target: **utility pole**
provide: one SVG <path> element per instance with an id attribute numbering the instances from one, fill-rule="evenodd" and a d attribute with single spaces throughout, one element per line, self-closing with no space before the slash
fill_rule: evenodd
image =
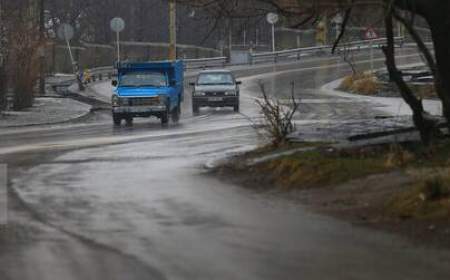
<path id="1" fill-rule="evenodd" d="M 176 60 L 177 56 L 177 43 L 176 16 L 176 0 L 169 0 L 169 35 L 170 39 L 169 46 L 169 60 Z"/>
<path id="2" fill-rule="evenodd" d="M 40 33 L 39 37 L 41 46 L 40 47 L 40 54 L 39 52 L 40 60 L 40 64 L 39 85 L 39 93 L 41 96 L 46 94 L 45 93 L 46 89 L 45 91 L 46 84 L 45 80 L 46 76 L 46 72 L 45 61 L 46 63 L 45 50 L 46 52 L 45 45 L 45 0 L 39 0 L 39 33 Z"/>

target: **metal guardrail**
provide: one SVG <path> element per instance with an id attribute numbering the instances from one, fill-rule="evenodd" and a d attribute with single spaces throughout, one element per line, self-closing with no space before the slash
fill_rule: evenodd
<path id="1" fill-rule="evenodd" d="M 208 68 L 219 67 L 223 67 L 225 66 L 227 62 L 227 58 L 225 57 L 214 57 L 216 58 L 212 58 L 192 59 L 184 59 L 185 69 L 193 69 Z"/>
<path id="2" fill-rule="evenodd" d="M 331 51 L 332 45 L 321 46 L 304 48 L 293 49 L 274 52 L 254 53 L 249 53 L 249 64 L 254 65 L 252 64 L 272 62 L 277 63 L 278 61 L 295 59 L 296 60 L 300 60 L 302 56 L 304 56 L 313 53 L 323 53 L 326 51 Z M 336 51 L 340 52 L 345 51 L 346 48 L 350 50 L 360 50 L 364 48 L 379 48 L 386 43 L 387 39 L 385 38 L 379 38 L 381 39 L 368 40 L 364 40 L 345 43 L 339 45 Z M 404 37 L 395 37 L 395 43 L 401 47 L 404 43 Z"/>
<path id="3" fill-rule="evenodd" d="M 274 52 L 253 53 L 249 53 L 249 59 L 248 63 L 251 65 L 259 63 L 276 63 L 285 60 L 300 60 L 302 56 L 314 53 L 325 53 L 325 51 L 331 51 L 332 47 L 330 44 L 325 46 L 293 49 Z M 184 59 L 185 68 L 186 70 L 193 69 L 222 68 L 227 65 L 227 57 L 214 57 L 212 58 L 188 59 Z M 116 74 L 116 70 L 111 66 L 106 66 L 89 69 L 85 71 L 83 79 L 85 83 L 89 83 L 99 81 L 106 79 L 112 79 Z M 381 39 L 369 40 L 364 40 L 351 42 L 340 44 L 336 51 L 340 52 L 348 50 L 352 51 L 371 48 L 379 48 L 386 43 L 387 38 L 379 38 Z M 403 37 L 395 37 L 395 43 L 399 46 L 409 46 Z M 74 79 L 55 86 L 67 87 L 67 84 L 76 82 L 75 76 Z"/>
<path id="4" fill-rule="evenodd" d="M 184 59 L 185 69 L 201 69 L 223 67 L 226 65 L 227 59 L 226 57 L 215 57 L 213 58 L 189 59 Z M 87 83 L 89 83 L 103 80 L 104 79 L 112 79 L 116 73 L 116 70 L 110 66 L 100 67 L 89 69 L 85 71 L 83 80 Z"/>

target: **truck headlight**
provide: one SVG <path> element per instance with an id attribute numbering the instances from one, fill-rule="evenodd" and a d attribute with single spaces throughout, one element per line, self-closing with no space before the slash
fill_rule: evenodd
<path id="1" fill-rule="evenodd" d="M 159 101 L 159 104 L 162 105 L 166 105 L 167 101 L 167 96 L 163 95 L 159 95 L 158 97 Z"/>
<path id="2" fill-rule="evenodd" d="M 116 94 L 112 95 L 112 100 L 111 98 L 112 107 L 113 105 L 115 107 L 120 106 L 120 98 L 116 95 L 114 95 Z"/>
<path id="3" fill-rule="evenodd" d="M 236 92 L 234 91 L 227 91 L 229 92 L 225 92 L 225 96 L 235 96 L 236 94 Z"/>
<path id="4" fill-rule="evenodd" d="M 192 95 L 197 96 L 204 96 L 207 94 L 204 92 L 194 92 L 194 94 Z"/>
<path id="5" fill-rule="evenodd" d="M 128 98 L 119 98 L 120 104 L 120 105 L 124 106 L 128 106 L 129 105 Z"/>

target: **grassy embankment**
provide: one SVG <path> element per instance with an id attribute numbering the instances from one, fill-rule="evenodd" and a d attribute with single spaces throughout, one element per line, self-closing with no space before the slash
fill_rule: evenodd
<path id="1" fill-rule="evenodd" d="M 244 184 L 257 189 L 278 189 L 284 191 L 297 190 L 324 189 L 330 192 L 339 186 L 355 180 L 378 174 L 388 174 L 396 171 L 403 176 L 410 178 L 407 185 L 394 186 L 383 199 L 382 211 L 381 215 L 403 219 L 410 218 L 421 219 L 450 218 L 450 142 L 443 142 L 430 149 L 424 149 L 418 144 L 373 146 L 360 148 L 338 149 L 332 148 L 326 145 L 319 145 L 314 149 L 307 149 L 315 145 L 307 144 L 305 151 L 298 151 L 254 164 L 248 165 L 251 160 L 278 152 L 301 147 L 297 144 L 275 149 L 269 147 L 265 147 L 238 157 L 222 168 L 221 172 L 227 173 L 231 172 L 245 177 Z M 364 188 L 368 187 L 362 182 L 358 192 L 364 192 Z"/>

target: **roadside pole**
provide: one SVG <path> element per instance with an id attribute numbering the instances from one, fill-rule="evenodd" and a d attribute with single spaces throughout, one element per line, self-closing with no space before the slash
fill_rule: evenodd
<path id="1" fill-rule="evenodd" d="M 41 96 L 45 95 L 45 89 L 46 85 L 45 84 L 46 73 L 45 69 L 46 69 L 45 61 L 46 63 L 45 48 L 45 0 L 40 0 L 39 15 L 39 19 L 40 45 L 41 43 L 39 57 L 40 61 L 39 88 L 39 93 Z"/>
<path id="2" fill-rule="evenodd" d="M 70 58 L 70 59 L 72 66 L 73 71 L 77 76 L 76 69 L 76 65 L 70 43 L 70 40 L 72 40 L 74 36 L 74 28 L 69 24 L 64 23 L 59 26 L 59 27 L 57 31 L 57 35 L 59 39 L 63 40 L 66 44 Z"/>
<path id="3" fill-rule="evenodd" d="M 78 83 L 78 86 L 80 91 L 84 91 L 85 89 L 83 83 L 82 83 L 79 71 L 79 66 L 75 60 L 73 54 L 72 49 L 70 44 L 70 40 L 72 40 L 74 36 L 74 28 L 69 24 L 61 24 L 58 29 L 57 31 L 57 35 L 60 39 L 65 41 L 69 54 L 72 66 L 72 69 L 76 79 Z"/>
<path id="4" fill-rule="evenodd" d="M 373 73 L 374 67 L 374 40 L 378 39 L 379 37 L 379 36 L 375 29 L 369 27 L 365 30 L 364 37 L 367 40 L 369 40 L 370 56 L 370 68 Z"/>
<path id="5" fill-rule="evenodd" d="M 75 67 L 76 63 L 74 59 L 73 53 L 71 47 L 69 39 L 66 39 L 65 42 L 66 42 L 66 46 L 67 46 L 71 62 L 74 73 L 76 71 Z"/>
<path id="6" fill-rule="evenodd" d="M 279 21 L 279 17 L 278 14 L 274 13 L 268 13 L 266 17 L 267 22 L 272 25 L 272 52 L 274 52 L 276 51 L 275 34 L 275 24 Z"/>
<path id="7" fill-rule="evenodd" d="M 117 53 L 117 62 L 120 63 L 120 32 L 116 32 L 116 37 Z"/>
<path id="8" fill-rule="evenodd" d="M 177 58 L 177 43 L 176 16 L 176 0 L 169 0 L 169 35 L 170 39 L 169 46 L 169 60 L 176 60 Z"/>
<path id="9" fill-rule="evenodd" d="M 228 34 L 228 54 L 227 53 L 228 58 L 228 62 L 231 62 L 232 58 L 230 57 L 232 57 L 233 39 L 233 20 L 232 18 L 228 18 L 227 30 Z"/>
<path id="10" fill-rule="evenodd" d="M 372 73 L 374 70 L 374 50 L 373 39 L 371 39 L 370 42 L 370 67 Z"/>
<path id="11" fill-rule="evenodd" d="M 276 51 L 275 40 L 275 24 L 272 24 L 272 52 L 275 52 Z"/>
<path id="12" fill-rule="evenodd" d="M 117 63 L 120 63 L 121 59 L 120 52 L 120 32 L 122 32 L 124 30 L 125 26 L 125 22 L 122 18 L 118 17 L 116 17 L 112 19 L 110 23 L 111 30 L 115 32 L 116 34 L 117 54 Z"/>

